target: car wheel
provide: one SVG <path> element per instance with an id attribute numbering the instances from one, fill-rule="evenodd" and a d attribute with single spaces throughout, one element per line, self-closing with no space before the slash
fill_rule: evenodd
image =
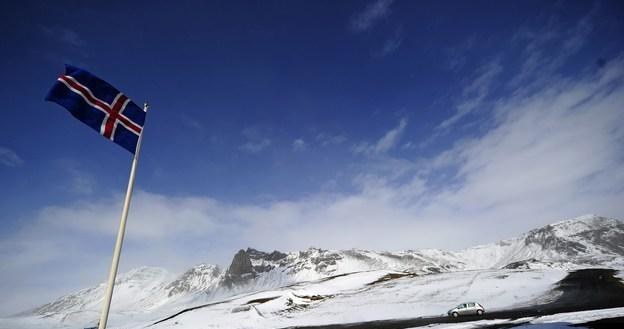
<path id="1" fill-rule="evenodd" d="M 455 318 L 456 318 L 460 315 L 456 312 L 453 312 L 451 315 Z"/>
<path id="2" fill-rule="evenodd" d="M 483 315 L 484 311 L 483 313 L 483 310 L 477 310 L 477 315 Z"/>

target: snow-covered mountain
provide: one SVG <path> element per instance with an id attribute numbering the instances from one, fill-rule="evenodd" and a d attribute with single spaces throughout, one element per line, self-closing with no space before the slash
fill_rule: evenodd
<path id="1" fill-rule="evenodd" d="M 422 274 L 443 272 L 462 269 L 461 262 L 453 253 L 436 250 L 406 251 L 398 252 L 378 252 L 366 250 L 346 250 L 334 251 L 315 248 L 286 254 L 275 251 L 270 254 L 249 248 L 245 250 L 240 250 L 235 256 L 230 266 L 224 274 L 222 282 L 224 286 L 232 289 L 253 285 L 261 287 L 272 287 L 297 282 L 314 280 L 330 276 L 359 271 L 384 269 L 402 271 L 408 271 Z"/>
<path id="2" fill-rule="evenodd" d="M 611 267 L 622 267 L 624 254 L 624 223 L 615 219 L 607 218 L 594 215 L 589 215 L 563 221 L 532 230 L 518 238 L 501 241 L 491 244 L 471 248 L 455 253 L 458 257 L 464 261 L 467 269 L 501 268 L 507 266 L 520 266 L 524 261 L 526 266 L 541 266 L 570 268 L 600 266 Z"/>
<path id="3" fill-rule="evenodd" d="M 311 248 L 307 250 L 287 253 L 275 251 L 268 253 L 249 248 L 238 252 L 227 269 L 221 270 L 218 266 L 205 264 L 198 265 L 176 277 L 163 269 L 143 267 L 118 276 L 111 312 L 119 315 L 128 314 L 165 314 L 171 310 L 192 306 L 246 292 L 265 290 L 354 272 L 369 271 L 380 271 L 408 272 L 414 275 L 481 269 L 511 269 L 516 268 L 537 269 L 541 268 L 568 269 L 588 267 L 599 267 L 624 268 L 624 223 L 614 219 L 592 215 L 559 222 L 536 229 L 516 238 L 455 252 L 432 249 L 394 252 L 380 252 L 365 250 L 344 250 L 336 251 Z M 63 321 L 69 318 L 97 318 L 105 287 L 101 284 L 58 299 L 21 315 L 53 317 Z"/>
<path id="4" fill-rule="evenodd" d="M 172 277 L 165 269 L 150 267 L 141 267 L 119 275 L 116 280 L 114 304 L 118 309 L 136 309 L 135 304 L 140 304 L 142 308 L 149 307 L 156 301 L 160 299 L 159 293 L 166 285 Z M 47 315 L 58 313 L 70 313 L 99 308 L 101 304 L 106 287 L 104 283 L 97 286 L 81 290 L 73 294 L 62 297 L 51 303 L 43 305 L 33 310 L 32 313 Z"/>
<path id="5" fill-rule="evenodd" d="M 534 268 L 547 267 L 564 268 L 568 269 L 593 266 L 624 267 L 624 223 L 618 220 L 592 215 L 588 215 L 552 224 L 533 230 L 516 238 L 454 252 L 432 249 L 402 251 L 398 252 L 380 252 L 356 249 L 335 251 L 312 248 L 307 250 L 286 254 L 275 251 L 269 254 L 252 249 L 240 250 L 235 256 L 230 268 L 225 272 L 222 283 L 231 288 L 250 284 L 263 287 L 277 286 L 292 282 L 306 281 L 339 274 L 368 270 L 383 270 L 406 271 L 419 274 L 447 272 L 451 271 L 516 267 L 520 266 Z"/>
<path id="6" fill-rule="evenodd" d="M 167 297 L 173 297 L 177 295 L 200 292 L 208 290 L 217 285 L 221 276 L 221 271 L 219 267 L 215 265 L 201 264 L 190 269 L 170 283 L 164 288 L 167 292 Z"/>

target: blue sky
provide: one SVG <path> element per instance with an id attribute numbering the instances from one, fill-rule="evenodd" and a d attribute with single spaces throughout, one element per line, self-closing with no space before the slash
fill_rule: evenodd
<path id="1" fill-rule="evenodd" d="M 58 106 L 42 100 L 66 63 L 85 68 L 116 86 L 137 103 L 151 102 L 121 268 L 122 272 L 138 265 L 163 266 L 177 272 L 199 262 L 226 264 L 237 249 L 249 246 L 288 251 L 311 247 L 391 250 L 425 248 L 456 249 L 509 237 L 539 225 L 592 212 L 624 219 L 624 110 L 624 20 L 624 7 L 620 1 L 430 2 L 375 0 L 371 1 L 201 1 L 89 2 L 41 1 L 0 3 L 3 50 L 0 54 L 0 96 L 3 101 L 0 147 L 0 289 L 20 297 L 0 303 L 0 315 L 14 312 L 105 280 L 131 159 L 129 152 L 97 135 Z"/>

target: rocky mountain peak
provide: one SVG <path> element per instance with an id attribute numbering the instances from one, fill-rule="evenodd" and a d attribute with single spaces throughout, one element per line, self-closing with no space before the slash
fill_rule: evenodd
<path id="1" fill-rule="evenodd" d="M 274 262 L 276 262 L 285 258 L 288 256 L 287 254 L 280 252 L 276 250 L 270 253 L 263 252 L 252 248 L 247 248 L 246 253 L 249 255 L 250 259 L 257 260 L 264 260 Z"/>
<path id="2" fill-rule="evenodd" d="M 251 254 L 257 255 L 257 251 L 250 248 L 248 251 L 242 249 L 235 254 L 233 259 L 230 265 L 223 278 L 223 282 L 226 286 L 230 288 L 235 285 L 241 285 L 246 283 L 252 279 L 256 277 L 251 260 L 249 251 L 251 251 Z"/>
<path id="3" fill-rule="evenodd" d="M 169 297 L 183 293 L 201 291 L 205 290 L 216 284 L 221 273 L 220 267 L 210 264 L 200 264 L 188 270 L 164 288 L 169 291 L 168 294 Z"/>
<path id="4" fill-rule="evenodd" d="M 614 219 L 592 215 L 588 215 L 547 225 L 538 229 L 532 230 L 525 235 L 525 243 L 528 247 L 533 244 L 538 246 L 545 250 L 558 253 L 564 256 L 575 256 L 586 253 L 603 253 L 624 256 L 624 223 Z"/>
<path id="5" fill-rule="evenodd" d="M 554 227 L 552 225 L 548 225 L 542 228 L 530 231 L 525 238 L 525 243 L 528 247 L 532 244 L 538 245 L 543 249 L 553 251 L 563 255 L 574 256 L 587 251 L 586 246 L 576 241 L 569 240 L 558 234 Z"/>

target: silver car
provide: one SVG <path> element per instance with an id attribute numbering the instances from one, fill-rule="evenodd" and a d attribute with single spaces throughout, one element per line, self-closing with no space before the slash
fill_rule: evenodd
<path id="1" fill-rule="evenodd" d="M 473 302 L 466 303 L 460 304 L 456 307 L 452 309 L 447 312 L 448 316 L 457 317 L 461 315 L 481 315 L 485 313 L 485 310 L 481 304 Z"/>

